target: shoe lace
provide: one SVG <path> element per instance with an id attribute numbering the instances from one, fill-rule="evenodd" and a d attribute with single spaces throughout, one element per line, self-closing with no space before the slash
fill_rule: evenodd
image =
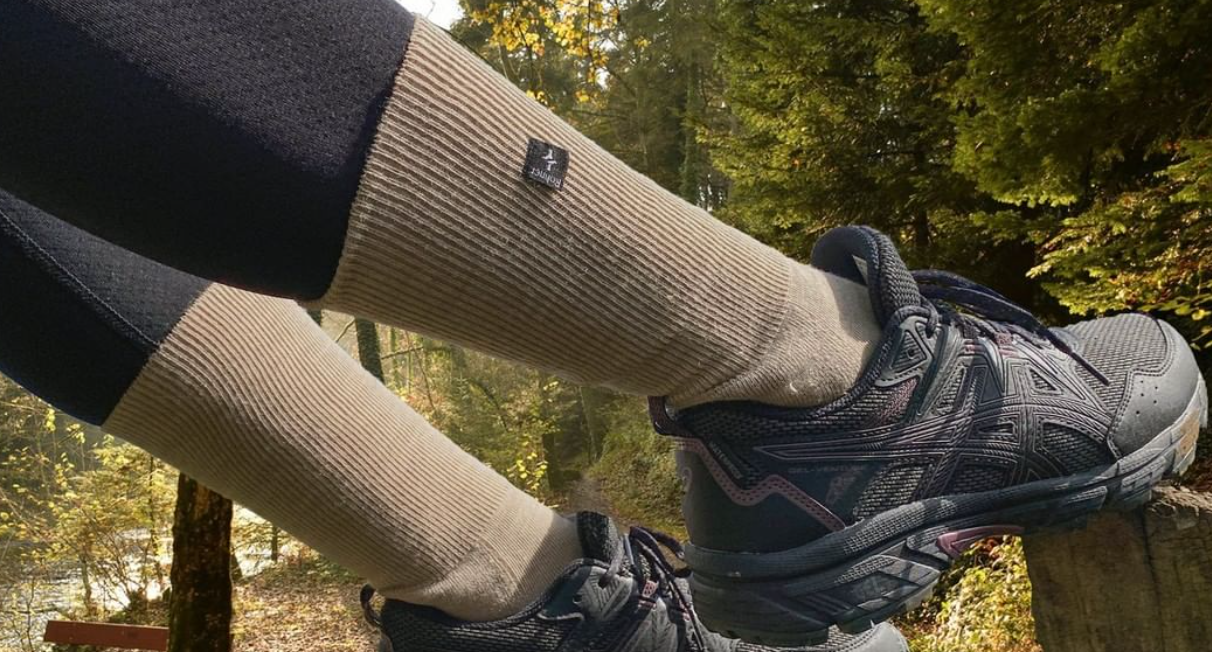
<path id="1" fill-rule="evenodd" d="M 676 568 L 669 562 L 663 550 L 667 550 L 678 560 L 685 558 L 683 548 L 676 538 L 661 532 L 641 527 L 633 527 L 626 536 L 621 537 L 607 573 L 598 581 L 602 587 L 614 576 L 629 576 L 633 573 L 643 582 L 642 594 L 646 597 L 663 601 L 671 614 L 671 619 L 682 634 L 691 652 L 701 652 L 708 649 L 703 632 L 700 630 L 688 589 L 684 581 L 691 571 L 687 568 Z"/>
<path id="2" fill-rule="evenodd" d="M 928 335 L 932 335 L 939 322 L 954 324 L 968 337 L 983 335 L 995 340 L 1003 333 L 1016 333 L 1033 342 L 1043 339 L 1072 359 L 1105 386 L 1111 381 L 1093 365 L 1030 312 L 996 291 L 956 274 L 940 270 L 926 269 L 911 272 L 931 313 L 926 326 Z M 968 312 L 961 312 L 954 308 L 961 308 Z"/>

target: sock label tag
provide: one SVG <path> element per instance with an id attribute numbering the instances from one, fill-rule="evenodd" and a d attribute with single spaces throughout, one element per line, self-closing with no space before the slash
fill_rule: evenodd
<path id="1" fill-rule="evenodd" d="M 527 179 L 557 190 L 562 189 L 569 164 L 569 151 L 534 138 L 530 138 L 523 172 L 523 176 Z"/>

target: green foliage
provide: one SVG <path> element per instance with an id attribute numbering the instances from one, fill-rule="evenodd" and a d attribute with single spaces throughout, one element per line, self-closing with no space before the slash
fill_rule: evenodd
<path id="1" fill-rule="evenodd" d="M 720 73 L 727 83 L 725 119 L 716 119 L 704 130 L 716 163 L 734 181 L 730 203 L 722 214 L 759 237 L 802 259 L 821 230 L 848 221 L 874 224 L 899 237 L 912 263 L 951 268 L 995 285 L 1010 297 L 1048 312 L 1051 300 L 1080 315 L 1133 308 L 1165 312 L 1201 344 L 1208 343 L 1206 260 L 1211 258 L 1209 147 L 1212 94 L 1212 49 L 1204 37 L 1212 23 L 1212 3 L 1202 1 L 1113 4 L 1040 0 L 1024 3 L 982 3 L 969 0 L 896 0 L 800 4 L 737 0 L 722 2 Z"/>
<path id="2" fill-rule="evenodd" d="M 387 332 L 385 369 L 388 385 L 454 441 L 534 496 L 547 500 L 554 499 L 578 479 L 600 451 L 601 434 L 592 432 L 592 415 L 582 388 L 535 370 L 395 330 Z"/>
<path id="3" fill-rule="evenodd" d="M 1031 588 L 1021 541 L 1014 539 L 1002 543 L 979 546 L 968 552 L 944 582 L 947 587 L 946 595 L 922 614 L 913 614 L 907 628 L 913 652 L 1036 652 L 1040 649 L 1034 641 L 1034 624 L 1031 614 Z"/>
<path id="4" fill-rule="evenodd" d="M 1020 222 L 1000 225 L 1007 233 L 1024 234 L 1040 253 L 1031 274 L 1066 307 L 1081 314 L 1130 309 L 1165 311 L 1206 345 L 1210 329 L 1202 324 L 1209 296 L 1205 267 L 1212 251 L 1208 170 L 1212 121 L 1212 47 L 1206 37 L 1212 27 L 1212 3 L 1201 0 L 1174 2 L 1154 0 L 1118 4 L 1037 0 L 1009 4 L 951 0 L 919 0 L 934 32 L 955 37 L 961 45 L 964 73 L 945 92 L 957 132 L 951 166 L 995 200 L 1020 212 Z"/>
<path id="5" fill-rule="evenodd" d="M 634 398 L 618 402 L 607 414 L 608 433 L 602 458 L 593 469 L 591 475 L 600 485 L 603 493 L 616 513 L 624 520 L 684 536 L 685 530 L 680 511 L 682 487 L 674 462 L 672 440 L 654 434 L 643 402 Z"/>
<path id="6" fill-rule="evenodd" d="M 599 93 L 601 80 L 611 68 L 618 50 L 611 38 L 620 23 L 619 7 L 595 0 L 469 0 L 464 3 L 468 16 L 453 27 L 452 34 L 464 45 L 478 52 L 502 74 L 534 99 L 562 113 L 590 103 Z"/>
<path id="7" fill-rule="evenodd" d="M 797 259 L 807 260 L 816 237 L 830 227 L 851 223 L 871 224 L 899 239 L 903 253 L 912 265 L 948 268 L 999 287 L 1004 294 L 1027 305 L 1039 307 L 1039 287 L 1026 278 L 1036 253 L 1026 244 L 1022 209 L 997 202 L 951 164 L 957 134 L 948 93 L 963 73 L 963 48 L 953 34 L 931 29 L 918 6 L 910 0 L 870 0 L 859 2 L 779 3 L 726 0 L 721 2 L 719 74 L 727 85 L 715 117 L 701 128 L 716 166 L 732 180 L 730 199 L 718 215 Z"/>
<path id="8" fill-rule="evenodd" d="M 790 254 L 805 258 L 816 235 L 828 227 L 848 223 L 869 223 L 891 231 L 922 237 L 927 219 L 937 211 L 971 208 L 971 184 L 948 168 L 951 127 L 945 101 L 938 96 L 954 76 L 957 45 L 949 36 L 929 31 L 912 2 L 887 1 L 787 3 L 735 0 L 721 2 L 722 39 L 720 69 L 727 83 L 726 108 L 732 120 L 718 120 L 707 134 L 717 164 L 733 182 L 732 198 L 723 215 Z"/>
<path id="9" fill-rule="evenodd" d="M 24 651 L 38 649 L 41 622 L 52 614 L 46 602 L 51 595 L 60 614 L 102 618 L 146 607 L 148 596 L 165 587 L 175 473 L 144 452 L 99 433 L 30 398 L 14 399 L 0 411 L 9 427 L 20 423 L 21 429 L 0 430 L 0 440 L 6 440 L 6 454 L 0 461 L 0 557 L 0 644 L 14 644 Z M 13 420 L 11 410 L 23 414 Z M 42 415 L 40 422 L 31 417 L 36 413 Z"/>
<path id="10" fill-rule="evenodd" d="M 697 125 L 704 121 L 707 104 L 718 92 L 711 70 L 714 46 L 706 19 L 715 12 L 715 0 L 632 1 L 607 4 L 558 0 L 469 0 L 470 16 L 452 29 L 454 35 L 522 89 L 543 102 L 625 162 L 673 192 L 705 207 L 715 207 L 724 199 L 726 182 L 714 168 L 696 137 Z"/>
<path id="11" fill-rule="evenodd" d="M 1130 309 L 1158 311 L 1184 322 L 1197 346 L 1206 347 L 1212 339 L 1212 326 L 1206 322 L 1212 302 L 1212 282 L 1209 277 L 1212 248 L 1212 209 L 1208 189 L 1211 182 L 1212 147 L 1207 139 L 1183 143 L 1176 153 L 1175 162 L 1155 174 L 1137 188 L 1096 202 L 1089 210 L 1063 220 L 1056 234 L 1042 243 L 1047 252 L 1033 273 L 1051 279 L 1043 285 L 1073 311 L 1083 313 Z"/>
<path id="12" fill-rule="evenodd" d="M 954 166 L 1002 202 L 1065 205 L 1081 202 L 1100 190 L 1097 182 L 1141 177 L 1169 157 L 1174 140 L 1207 127 L 1202 111 L 1212 99 L 1209 69 L 1212 57 L 1206 36 L 1212 24 L 1212 4 L 1202 1 L 1147 1 L 1122 4 L 1041 0 L 1011 3 L 984 3 L 971 0 L 920 0 L 936 31 L 955 35 L 965 48 L 965 75 L 948 93 L 955 106 L 968 109 L 952 113 L 959 131 Z"/>
<path id="13" fill-rule="evenodd" d="M 74 477 L 67 477 L 72 468 L 60 468 L 58 472 L 64 477 L 63 491 L 44 504 L 55 527 L 54 537 L 44 551 L 55 559 L 72 561 L 87 567 L 93 586 L 130 600 L 137 596 L 147 596 L 152 585 L 164 586 L 166 568 L 163 563 L 168 553 L 165 545 L 171 526 L 176 473 L 148 454 L 130 445 L 107 438 L 93 453 L 98 462 L 96 468 Z"/>

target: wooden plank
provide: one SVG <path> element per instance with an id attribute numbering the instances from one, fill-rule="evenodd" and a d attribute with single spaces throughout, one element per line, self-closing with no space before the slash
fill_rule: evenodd
<path id="1" fill-rule="evenodd" d="M 168 649 L 168 628 L 154 627 L 61 621 L 49 621 L 44 636 L 44 642 L 62 644 L 91 645 L 162 652 Z"/>

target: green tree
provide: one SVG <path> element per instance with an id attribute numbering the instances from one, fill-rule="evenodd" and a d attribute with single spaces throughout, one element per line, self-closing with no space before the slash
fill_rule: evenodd
<path id="1" fill-rule="evenodd" d="M 1129 309 L 1168 311 L 1199 344 L 1208 344 L 1212 328 L 1202 324 L 1212 301 L 1206 277 L 1212 230 L 1208 227 L 1212 56 L 1205 36 L 1212 25 L 1212 5 L 1205 1 L 1106 3 L 1039 0 L 1023 3 L 982 3 L 971 0 L 876 0 L 803 3 L 727 0 L 721 3 L 721 73 L 727 83 L 725 102 L 705 130 L 717 165 L 733 180 L 730 201 L 722 215 L 755 235 L 802 259 L 821 230 L 841 223 L 870 223 L 899 237 L 912 264 L 951 268 L 986 282 L 1052 318 L 1066 321 L 1059 306 L 1080 314 Z"/>
<path id="2" fill-rule="evenodd" d="M 949 168 L 953 133 L 946 101 L 939 96 L 954 82 L 959 47 L 952 36 L 928 30 L 919 9 L 909 0 L 847 0 L 801 3 L 723 0 L 720 15 L 722 46 L 720 69 L 727 83 L 724 106 L 729 119 L 716 120 L 708 134 L 717 164 L 733 182 L 732 196 L 723 216 L 790 254 L 804 259 L 819 232 L 840 224 L 868 223 L 900 236 L 922 254 L 937 230 L 930 225 L 978 208 L 984 199 L 974 192 L 973 184 Z"/>
<path id="3" fill-rule="evenodd" d="M 608 4 L 559 0 L 469 0 L 469 17 L 453 28 L 456 37 L 514 82 L 626 163 L 687 200 L 711 208 L 722 203 L 727 183 L 713 167 L 696 135 L 698 123 L 703 120 L 710 97 L 717 93 L 712 61 L 716 50 L 705 18 L 715 12 L 715 0 L 632 0 Z"/>
<path id="4" fill-rule="evenodd" d="M 1212 328 L 1202 325 L 1212 298 L 1208 280 L 1208 261 L 1212 259 L 1212 172 L 1212 43 L 1206 38 L 1212 28 L 1212 4 L 1204 0 L 1143 0 L 1124 3 L 1031 1 L 1008 4 L 955 0 L 919 0 L 936 33 L 951 35 L 963 46 L 963 75 L 946 93 L 957 133 L 952 167 L 1006 206 L 1036 218 L 1027 222 L 983 215 L 992 229 L 1012 237 L 1027 237 L 1041 249 L 1041 259 L 1033 273 L 1045 280 L 1045 287 L 1076 313 L 1142 308 L 1167 311 L 1206 346 Z"/>

